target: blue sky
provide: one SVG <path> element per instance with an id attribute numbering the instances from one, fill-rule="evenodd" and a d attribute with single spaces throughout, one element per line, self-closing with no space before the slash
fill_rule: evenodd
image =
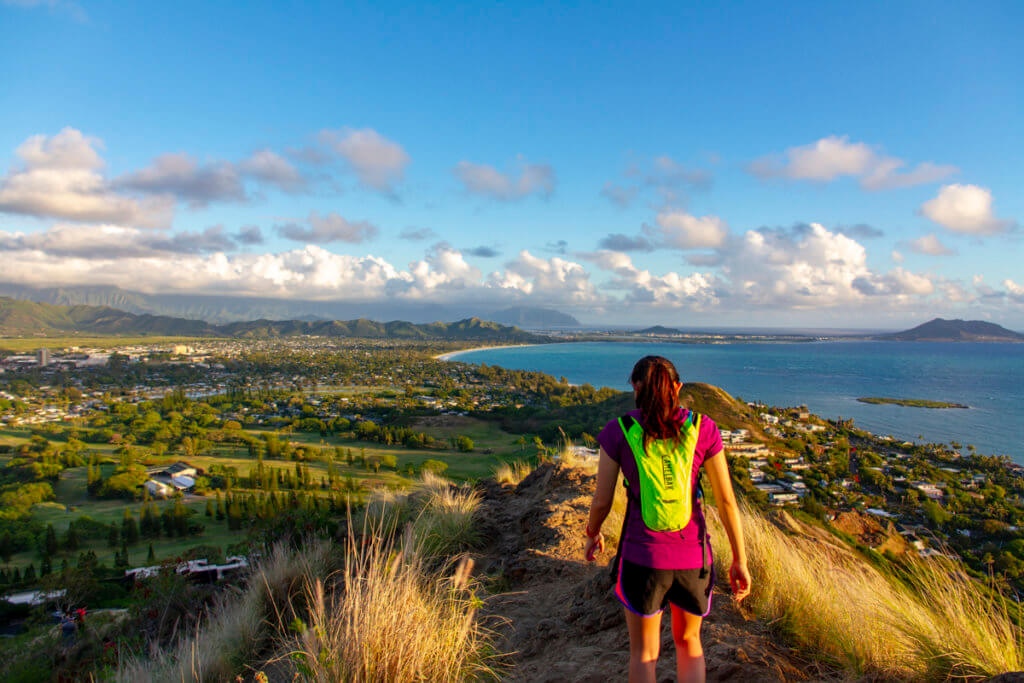
<path id="1" fill-rule="evenodd" d="M 366 302 L 459 304 L 482 312 L 517 303 L 557 308 L 586 321 L 740 325 L 900 326 L 938 315 L 987 319 L 1024 328 L 1024 275 L 1019 266 L 1024 207 L 1021 133 L 1024 7 L 1017 3 L 733 3 L 725 7 L 615 4 L 555 8 L 539 4 L 409 6 L 387 3 L 293 7 L 196 3 L 165 5 L 17 0 L 0 2 L 0 241 L 6 281 L 32 285 L 111 284 L 134 290 Z"/>

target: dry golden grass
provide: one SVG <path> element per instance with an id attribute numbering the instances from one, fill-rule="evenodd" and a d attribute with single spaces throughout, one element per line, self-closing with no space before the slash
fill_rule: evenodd
<path id="1" fill-rule="evenodd" d="M 409 492 L 399 493 L 384 489 L 373 492 L 367 502 L 363 519 L 364 533 L 379 531 L 389 535 L 401 532 L 405 526 L 409 526 L 419 552 L 429 556 L 443 556 L 455 554 L 474 546 L 478 539 L 473 522 L 473 516 L 480 503 L 480 495 L 468 486 L 454 486 L 448 479 L 427 472 Z"/>
<path id="2" fill-rule="evenodd" d="M 518 485 L 524 479 L 533 471 L 533 467 L 528 463 L 520 461 L 516 461 L 512 463 L 503 463 L 494 470 L 494 478 L 500 484 Z"/>
<path id="3" fill-rule="evenodd" d="M 428 571 L 413 539 L 407 537 L 404 549 L 399 549 L 392 537 L 375 536 L 370 544 L 358 548 L 351 540 L 344 569 L 330 580 L 336 585 L 329 591 L 318 577 L 307 582 L 308 620 L 299 626 L 288 657 L 301 679 L 311 681 L 447 681 L 495 678 L 493 654 L 488 656 L 490 636 L 474 617 L 479 604 L 469 580 L 470 563 L 466 559 L 439 572 Z"/>
<path id="4" fill-rule="evenodd" d="M 295 553 L 282 544 L 278 545 L 253 573 L 245 589 L 239 592 L 229 590 L 220 597 L 192 638 L 181 640 L 175 647 L 164 651 L 156 649 L 148 653 L 148 657 L 138 657 L 126 661 L 115 676 L 118 681 L 143 683 L 147 682 L 216 681 L 229 680 L 262 650 L 273 645 L 275 635 L 271 620 L 279 605 L 289 604 L 293 596 L 300 593 L 307 577 L 326 574 L 329 570 L 329 545 L 319 542 L 307 544 L 302 552 Z"/>
<path id="5" fill-rule="evenodd" d="M 931 680 L 954 678 L 977 679 L 1024 669 L 1024 636 L 1007 611 L 1007 603 L 1001 596 L 976 582 L 950 561 L 915 561 L 903 581 L 887 576 L 853 553 L 840 551 L 805 536 L 787 534 L 756 512 L 744 509 L 742 517 L 753 585 L 749 603 L 757 614 L 776 623 L 790 637 L 811 652 L 831 658 L 852 674 Z M 709 515 L 718 572 L 727 572 L 731 558 L 726 535 L 713 511 Z"/>

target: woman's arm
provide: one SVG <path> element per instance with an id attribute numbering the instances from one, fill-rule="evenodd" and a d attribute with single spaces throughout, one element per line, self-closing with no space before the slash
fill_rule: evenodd
<path id="1" fill-rule="evenodd" d="M 724 452 L 720 452 L 704 461 L 704 467 L 710 479 L 716 506 L 728 536 L 733 556 L 733 560 L 730 570 L 730 581 L 737 600 L 743 600 L 750 592 L 751 579 L 747 567 L 747 559 L 739 510 L 729 475 L 728 468 Z"/>
<path id="2" fill-rule="evenodd" d="M 595 547 L 600 551 L 604 551 L 604 538 L 600 532 L 601 526 L 609 513 L 611 509 L 619 472 L 619 464 L 612 459 L 601 446 L 599 453 L 599 461 L 596 487 L 585 532 L 587 540 L 584 552 L 587 561 L 593 561 Z"/>

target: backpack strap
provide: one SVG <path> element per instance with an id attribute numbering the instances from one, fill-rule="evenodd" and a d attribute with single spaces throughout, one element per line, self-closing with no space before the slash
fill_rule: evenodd
<path id="1" fill-rule="evenodd" d="M 710 542 L 708 535 L 707 523 L 704 515 L 703 502 L 705 495 L 703 483 L 703 464 L 697 471 L 696 493 L 694 499 L 694 505 L 700 509 L 700 521 L 698 532 L 700 537 L 702 558 L 701 577 L 705 576 L 708 569 L 708 553 Z M 699 429 L 702 418 L 700 414 L 691 410 L 686 421 L 691 422 Z"/>

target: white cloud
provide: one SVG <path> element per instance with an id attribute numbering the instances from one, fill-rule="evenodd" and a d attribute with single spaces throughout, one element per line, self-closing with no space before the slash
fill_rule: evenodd
<path id="1" fill-rule="evenodd" d="M 748 171 L 761 178 L 783 178 L 824 182 L 830 182 L 842 176 L 859 177 L 862 188 L 873 191 L 900 188 L 940 181 L 959 170 L 953 166 L 924 162 L 905 172 L 900 172 L 908 163 L 898 158 L 885 156 L 874 147 L 861 142 L 852 143 L 847 136 L 832 135 L 810 144 L 788 148 L 782 155 L 771 155 L 755 160 L 748 165 Z"/>
<path id="2" fill-rule="evenodd" d="M 374 130 L 369 128 L 357 129 L 345 128 L 339 131 L 323 130 L 318 136 L 321 143 L 328 147 L 345 160 L 363 185 L 389 194 L 394 193 L 396 185 L 403 180 L 405 171 L 411 160 L 408 154 L 400 144 L 384 137 Z"/>
<path id="3" fill-rule="evenodd" d="M 1002 284 L 1006 290 L 1009 297 L 1016 302 L 1020 303 L 1024 303 L 1024 286 L 1018 284 L 1014 281 L 1010 279 L 1005 279 Z"/>
<path id="4" fill-rule="evenodd" d="M 617 206 L 624 208 L 630 204 L 644 188 L 651 188 L 659 196 L 661 205 L 665 207 L 677 206 L 683 204 L 685 199 L 685 189 L 708 189 L 714 180 L 711 171 L 698 168 L 688 168 L 667 155 L 660 155 L 651 160 L 643 159 L 634 159 L 625 170 L 624 176 L 638 184 L 629 186 L 621 186 L 611 182 L 605 182 L 600 194 Z"/>
<path id="5" fill-rule="evenodd" d="M 893 250 L 891 253 L 891 259 L 896 263 L 902 263 L 905 259 L 903 254 L 897 250 Z"/>
<path id="6" fill-rule="evenodd" d="M 380 230 L 373 224 L 366 221 L 350 221 L 334 211 L 322 216 L 317 211 L 311 211 L 307 218 L 308 228 L 293 222 L 275 227 L 278 234 L 287 239 L 309 243 L 322 244 L 336 242 L 359 243 L 375 238 Z"/>
<path id="7" fill-rule="evenodd" d="M 648 232 L 662 239 L 667 246 L 680 249 L 720 248 L 728 236 L 728 226 L 725 221 L 715 216 L 696 217 L 681 211 L 667 211 L 658 214 L 656 218 L 657 228 L 650 228 Z"/>
<path id="8" fill-rule="evenodd" d="M 740 309 L 760 306 L 783 309 L 815 308 L 819 309 L 871 305 L 897 307 L 908 305 L 935 290 L 929 278 L 897 268 L 887 273 L 873 272 L 867 265 L 867 252 L 861 244 L 846 235 L 832 232 L 816 223 L 787 230 L 752 230 L 726 244 L 721 251 L 723 272 L 728 278 L 728 292 Z"/>
<path id="9" fill-rule="evenodd" d="M 616 251 L 602 250 L 586 256 L 600 268 L 613 273 L 616 277 L 607 285 L 608 289 L 625 291 L 625 302 L 658 306 L 683 307 L 697 311 L 711 309 L 719 303 L 716 293 L 717 279 L 709 273 L 695 273 L 685 276 L 671 271 L 660 276 L 653 275 L 649 270 L 637 268 L 629 255 Z"/>
<path id="10" fill-rule="evenodd" d="M 295 191 L 305 186 L 305 179 L 294 165 L 276 153 L 268 149 L 263 149 L 254 152 L 246 159 L 237 164 L 241 172 L 263 182 L 275 185 L 286 191 Z"/>
<path id="11" fill-rule="evenodd" d="M 285 252 L 256 254 L 220 249 L 237 245 L 240 236 L 227 235 L 219 225 L 199 233 L 164 234 L 112 225 L 84 226 L 62 224 L 42 233 L 25 234 L 0 231 L 0 256 L 4 261 L 4 280 L 37 286 L 84 284 L 114 285 L 134 291 L 170 293 L 219 294 L 358 302 L 408 300 L 442 303 L 494 304 L 521 302 L 543 305 L 597 306 L 604 302 L 583 265 L 561 258 L 541 259 L 524 250 L 500 270 L 486 275 L 467 262 L 462 252 L 442 243 L 431 248 L 425 257 L 400 269 L 381 257 L 335 254 L 313 243 Z"/>
<path id="12" fill-rule="evenodd" d="M 553 303 L 570 303 L 577 304 L 594 303 L 597 299 L 596 289 L 590 280 L 590 275 L 582 265 L 556 256 L 548 259 L 533 256 L 528 250 L 522 250 L 515 259 L 505 264 L 505 271 L 501 273 L 491 273 L 488 280 L 488 286 L 499 290 L 517 290 Z"/>
<path id="13" fill-rule="evenodd" d="M 103 145 L 98 139 L 86 136 L 76 129 L 66 128 L 54 136 L 37 135 L 30 138 L 17 148 L 16 153 L 23 163 L 11 169 L 0 181 L 0 212 L 87 222 L 103 222 L 150 227 L 162 227 L 170 224 L 173 216 L 173 201 L 167 197 L 157 197 L 142 201 L 116 193 L 99 170 L 105 165 L 98 151 Z"/>
<path id="14" fill-rule="evenodd" d="M 228 234 L 222 226 L 213 226 L 199 232 L 181 232 L 169 234 L 162 231 L 106 224 L 91 225 L 59 223 L 44 231 L 28 233 L 0 233 L 0 253 L 28 251 L 55 258 L 96 259 L 151 257 L 165 257 L 171 254 L 196 254 L 235 249 L 238 243 L 252 243 L 252 226 L 236 235 Z"/>
<path id="15" fill-rule="evenodd" d="M 981 235 L 989 235 L 1005 231 L 1013 227 L 1013 221 L 998 218 L 994 215 L 992 205 L 993 201 L 991 193 L 988 189 L 973 185 L 952 184 L 943 186 L 936 197 L 923 203 L 921 207 L 922 214 L 934 222 L 958 233 Z"/>
<path id="16" fill-rule="evenodd" d="M 217 161 L 201 164 L 192 156 L 182 152 L 164 154 L 158 157 L 146 168 L 126 174 L 117 179 L 117 185 L 146 193 L 162 195 L 172 195 L 195 206 L 204 206 L 210 202 L 228 200 L 243 201 L 247 198 L 239 169 L 227 161 Z"/>
<path id="17" fill-rule="evenodd" d="M 954 255 L 956 251 L 948 247 L 940 241 L 936 235 L 933 233 L 918 238 L 907 243 L 907 247 L 912 251 L 916 253 L 928 255 Z"/>
<path id="18" fill-rule="evenodd" d="M 517 161 L 518 167 L 518 176 L 513 173 L 502 173 L 492 166 L 464 161 L 460 161 L 453 170 L 456 177 L 463 185 L 466 191 L 504 201 L 520 199 L 533 194 L 548 198 L 553 192 L 557 183 L 554 170 L 551 166 L 542 164 L 530 164 L 521 158 Z"/>

